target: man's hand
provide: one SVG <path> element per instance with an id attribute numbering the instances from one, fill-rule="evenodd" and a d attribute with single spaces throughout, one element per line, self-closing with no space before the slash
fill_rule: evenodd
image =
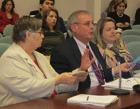
<path id="1" fill-rule="evenodd" d="M 86 48 L 83 55 L 82 56 L 81 61 L 81 65 L 79 69 L 77 70 L 80 71 L 84 71 L 90 67 L 91 65 L 95 60 L 95 59 L 94 57 L 91 61 L 89 58 L 89 49 Z"/>

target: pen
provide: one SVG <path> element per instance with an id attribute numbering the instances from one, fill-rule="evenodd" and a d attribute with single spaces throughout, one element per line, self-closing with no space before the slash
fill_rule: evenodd
<path id="1" fill-rule="evenodd" d="M 87 101 L 88 101 L 89 97 L 88 95 L 87 97 Z"/>

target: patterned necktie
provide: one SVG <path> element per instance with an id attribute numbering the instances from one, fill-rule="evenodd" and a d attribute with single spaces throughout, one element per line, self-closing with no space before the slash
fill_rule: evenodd
<path id="1" fill-rule="evenodd" d="M 98 80 L 100 85 L 103 85 L 105 83 L 103 79 L 102 74 L 101 75 L 100 70 L 97 70 L 98 68 L 95 62 L 93 62 L 92 65 L 93 69 L 98 71 L 94 71 L 96 76 Z M 93 57 L 93 56 L 90 50 L 89 51 L 89 55 L 90 61 Z M 89 49 L 89 46 L 88 45 L 85 47 Z"/>

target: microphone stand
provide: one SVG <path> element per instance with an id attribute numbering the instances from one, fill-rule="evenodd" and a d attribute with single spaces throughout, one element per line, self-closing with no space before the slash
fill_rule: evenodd
<path id="1" fill-rule="evenodd" d="M 119 89 L 111 90 L 110 92 L 111 94 L 120 95 L 125 95 L 130 94 L 130 91 L 128 90 L 121 89 L 121 63 L 120 65 L 121 61 L 120 63 L 120 57 L 117 55 L 118 64 L 119 68 Z"/>

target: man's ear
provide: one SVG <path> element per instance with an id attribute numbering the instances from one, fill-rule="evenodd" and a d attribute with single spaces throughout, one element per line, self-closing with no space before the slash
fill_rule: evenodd
<path id="1" fill-rule="evenodd" d="M 40 9 L 42 9 L 42 4 L 39 4 Z"/>
<path id="2" fill-rule="evenodd" d="M 77 29 L 77 25 L 73 23 L 70 25 L 72 31 L 75 32 Z"/>

